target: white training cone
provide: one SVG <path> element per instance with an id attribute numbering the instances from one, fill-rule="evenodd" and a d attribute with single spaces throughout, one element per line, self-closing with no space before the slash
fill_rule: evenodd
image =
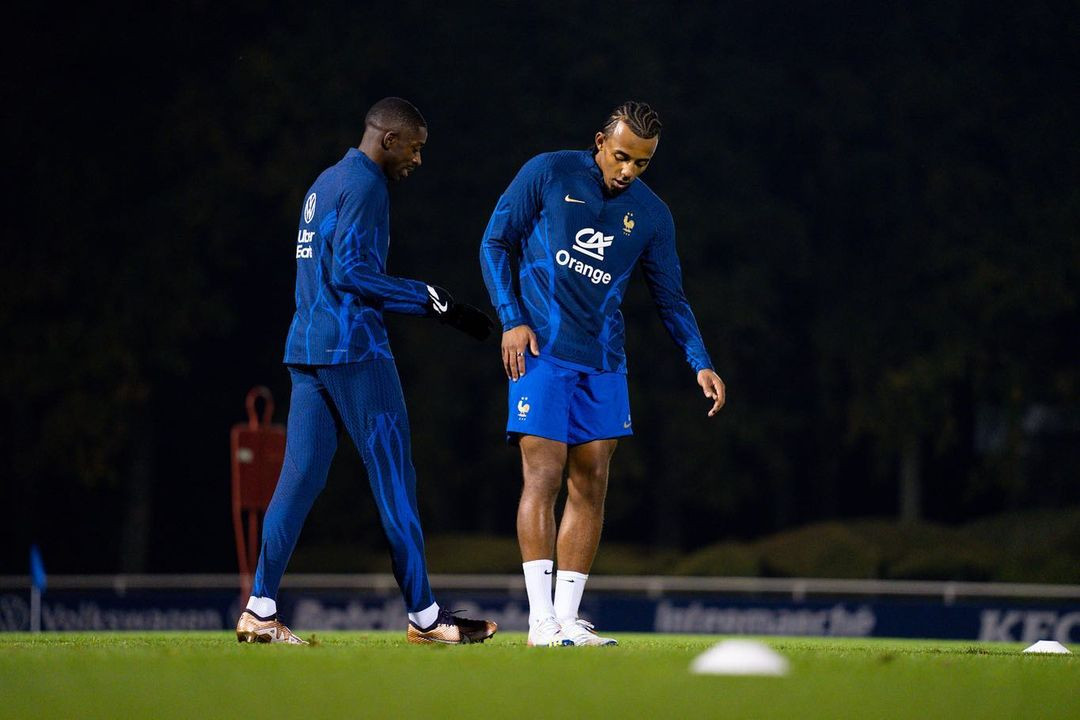
<path id="1" fill-rule="evenodd" d="M 1059 642 L 1047 640 L 1042 640 L 1035 643 L 1023 650 L 1024 653 L 1062 654 L 1072 654 L 1067 648 Z"/>
<path id="2" fill-rule="evenodd" d="M 698 674 L 757 676 L 782 676 L 788 674 L 789 664 L 786 659 L 763 643 L 749 640 L 727 640 L 719 643 L 695 658 L 691 665 L 691 672 Z"/>

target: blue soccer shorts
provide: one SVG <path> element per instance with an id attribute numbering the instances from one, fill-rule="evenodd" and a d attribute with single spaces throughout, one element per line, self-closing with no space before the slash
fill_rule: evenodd
<path id="1" fill-rule="evenodd" d="M 509 380 L 507 434 L 508 442 L 515 443 L 521 435 L 533 435 L 572 445 L 632 435 L 631 419 L 626 374 L 611 372 L 588 373 L 556 364 L 544 358 L 527 355 L 526 360 L 526 374 L 516 381 Z"/>

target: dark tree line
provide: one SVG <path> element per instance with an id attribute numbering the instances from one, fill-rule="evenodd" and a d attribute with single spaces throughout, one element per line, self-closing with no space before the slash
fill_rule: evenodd
<path id="1" fill-rule="evenodd" d="M 251 384 L 271 385 L 284 420 L 289 383 L 279 363 L 292 304 L 292 235 L 302 194 L 315 175 L 358 141 L 366 105 L 387 93 L 413 98 L 429 119 L 431 136 L 422 173 L 393 190 L 391 271 L 448 286 L 461 298 L 487 305 L 477 263 L 477 244 L 496 198 L 522 163 L 538 151 L 585 146 L 609 108 L 627 97 L 646 99 L 660 109 L 666 129 L 647 182 L 672 206 L 687 290 L 730 397 L 721 417 L 705 420 L 706 405 L 637 280 L 625 303 L 636 436 L 617 452 L 608 504 L 608 537 L 689 549 L 724 537 L 749 537 L 811 520 L 876 515 L 956 521 L 1006 509 L 1077 503 L 1080 174 L 1075 5 L 1041 2 L 1004 7 L 976 3 L 745 5 L 727 9 L 628 4 L 462 10 L 406 1 L 392 20 L 353 4 L 282 10 L 204 4 L 151 17 L 97 11 L 56 23 L 38 15 L 24 17 L 4 85 L 12 102 L 2 121 L 19 192 L 0 291 L 5 360 L 0 377 L 7 426 L 6 521 L 0 527 L 2 572 L 21 572 L 28 542 L 41 541 L 57 570 L 231 569 L 226 435 Z M 511 533 L 519 480 L 514 453 L 503 447 L 504 391 L 495 345 L 478 346 L 420 319 L 394 318 L 390 330 L 411 413 L 422 508 L 429 532 Z M 305 537 L 324 542 L 377 542 L 378 529 L 359 461 L 342 452 Z"/>

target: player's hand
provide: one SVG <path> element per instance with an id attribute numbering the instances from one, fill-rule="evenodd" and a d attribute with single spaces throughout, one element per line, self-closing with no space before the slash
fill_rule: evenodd
<path id="1" fill-rule="evenodd" d="M 456 303 L 446 312 L 439 316 L 440 321 L 465 333 L 479 341 L 484 341 L 490 336 L 494 327 L 494 322 L 486 313 L 468 303 Z"/>
<path id="2" fill-rule="evenodd" d="M 702 387 L 705 397 L 714 400 L 712 408 L 708 411 L 708 416 L 712 417 L 724 406 L 726 399 L 726 390 L 725 385 L 721 378 L 711 369 L 703 369 L 697 373 L 697 382 Z"/>
<path id="3" fill-rule="evenodd" d="M 494 326 L 493 321 L 482 311 L 468 303 L 455 303 L 450 293 L 445 289 L 438 286 L 427 285 L 429 297 L 427 305 L 427 315 L 436 318 L 442 323 L 449 325 L 481 341 L 487 339 L 490 335 Z"/>
<path id="4" fill-rule="evenodd" d="M 539 356 L 539 347 L 537 338 L 533 330 L 527 324 L 522 324 L 504 332 L 502 338 L 502 355 L 504 367 L 507 377 L 513 380 L 517 380 L 526 373 L 525 354 L 526 350 L 530 351 L 533 356 Z"/>
<path id="5" fill-rule="evenodd" d="M 443 288 L 437 286 L 427 285 L 427 288 L 429 297 L 427 305 L 428 316 L 443 320 L 454 306 L 454 300 L 448 291 Z"/>

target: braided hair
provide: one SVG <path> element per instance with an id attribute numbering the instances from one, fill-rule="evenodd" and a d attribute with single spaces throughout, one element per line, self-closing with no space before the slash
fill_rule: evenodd
<path id="1" fill-rule="evenodd" d="M 637 101 L 626 101 L 615 108 L 610 114 L 604 123 L 601 131 L 605 137 L 609 137 L 620 121 L 625 122 L 631 131 L 640 138 L 647 139 L 655 137 L 661 133 L 662 125 L 658 114 L 648 103 Z"/>

